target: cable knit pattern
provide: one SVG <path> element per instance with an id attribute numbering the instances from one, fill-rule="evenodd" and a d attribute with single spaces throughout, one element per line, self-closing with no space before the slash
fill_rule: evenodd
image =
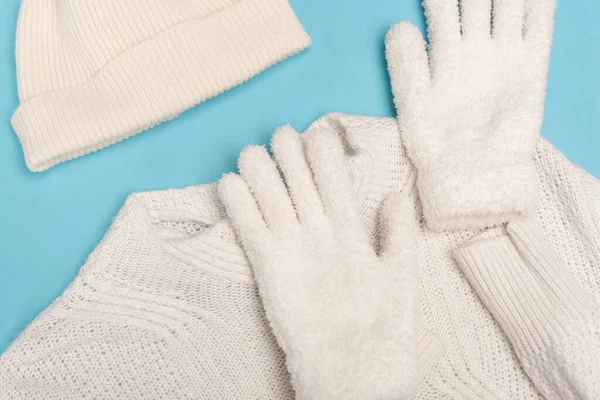
<path id="1" fill-rule="evenodd" d="M 426 12 L 430 45 L 428 49 L 418 28 L 407 22 L 399 23 L 390 30 L 386 39 L 386 54 L 403 140 L 418 172 L 418 186 L 424 214 L 429 227 L 435 230 L 489 227 L 535 214 L 538 203 L 538 189 L 532 153 L 540 135 L 554 16 L 555 0 L 511 0 L 495 1 L 492 8 L 492 0 L 461 0 L 459 13 L 458 1 L 438 0 L 425 0 L 423 4 Z"/>
<path id="2" fill-rule="evenodd" d="M 12 125 L 22 144 L 28 168 L 33 171 L 43 171 L 58 163 L 87 154 L 141 132 L 163 121 L 176 117 L 179 113 L 252 77 L 271 65 L 307 47 L 311 41 L 286 0 L 201 0 L 167 1 L 157 0 L 99 1 L 83 2 L 75 0 L 23 0 L 17 28 L 16 59 L 20 105 L 13 116 Z"/>
<path id="3" fill-rule="evenodd" d="M 504 330 L 514 347 L 524 368 L 546 399 L 595 399 L 600 390 L 600 307 L 574 279 L 558 255 L 544 237 L 535 221 L 529 220 L 488 231 L 471 240 L 455 251 L 455 256 L 484 303 Z"/>
<path id="4" fill-rule="evenodd" d="M 149 393 L 168 387 L 178 394 L 177 371 L 171 379 L 167 372 L 177 369 L 184 354 L 192 358 L 195 354 L 175 347 L 168 351 L 148 350 L 155 339 L 144 341 L 128 327 L 133 319 L 124 316 L 123 309 L 102 314 L 103 322 L 96 322 L 94 314 L 67 312 L 69 319 L 63 322 L 56 320 L 55 313 L 62 313 L 73 297 L 79 297 L 83 279 L 107 280 L 109 290 L 93 307 L 105 309 L 105 299 L 120 305 L 127 296 L 114 297 L 124 286 L 130 294 L 148 293 L 144 307 L 168 302 L 186 310 L 210 309 L 222 318 L 240 343 L 239 348 L 251 353 L 241 362 L 237 352 L 217 352 L 214 363 L 211 356 L 202 356 L 203 385 L 219 390 L 230 390 L 220 398 L 250 398 L 236 383 L 239 376 L 253 381 L 244 388 L 269 387 L 270 391 L 258 393 L 264 398 L 293 398 L 284 359 L 266 325 L 257 290 L 253 285 L 229 277 L 234 262 L 218 262 L 222 259 L 239 261 L 240 248 L 222 243 L 235 243 L 228 223 L 219 223 L 225 216 L 213 186 L 132 195 L 104 240 L 90 258 L 71 287 L 27 328 L 0 358 L 0 399 L 24 399 L 81 398 L 82 390 L 102 396 L 106 391 L 94 392 L 94 385 L 101 390 L 110 389 L 126 398 L 140 397 L 122 385 L 128 382 L 153 388 Z M 427 376 L 416 400 L 543 399 L 526 374 L 506 335 L 487 309 L 453 258 L 454 249 L 482 232 L 473 230 L 439 233 L 431 232 L 421 220 L 415 236 L 421 299 L 421 324 L 442 341 L 445 352 Z M 541 229 L 575 281 L 599 304 L 600 297 L 600 182 L 570 162 L 543 139 L 537 145 L 533 154 L 540 190 L 540 208 L 538 213 Z M 372 244 L 378 248 L 382 234 L 377 227 L 382 204 L 390 193 L 401 191 L 412 178 L 414 170 L 402 147 L 396 119 L 330 114 L 315 122 L 309 129 L 331 129 L 346 143 L 347 157 L 362 218 Z M 223 341 L 212 327 L 193 343 L 207 343 L 196 347 L 210 350 Z M 113 341 L 98 334 L 99 324 L 122 326 L 109 349 L 98 345 Z M 157 240 L 157 235 L 147 233 L 150 225 L 152 232 L 169 232 Z M 227 251 L 215 258 L 213 247 Z M 271 383 L 256 384 L 259 375 Z M 135 346 L 145 346 L 142 356 Z M 244 369 L 233 378 L 231 371 Z M 203 367 L 215 363 L 218 367 Z M 223 283 L 214 287 L 213 281 Z"/>
<path id="5" fill-rule="evenodd" d="M 234 234 L 223 220 L 222 209 L 216 200 L 215 185 L 184 190 L 135 194 L 129 198 L 104 239 L 91 255 L 75 280 L 63 294 L 28 327 L 0 358 L 0 398 L 4 400 L 36 399 L 45 400 L 116 398 L 129 399 L 293 399 L 293 393 L 282 352 L 276 344 L 264 315 L 261 301 L 244 254 L 235 243 Z"/>

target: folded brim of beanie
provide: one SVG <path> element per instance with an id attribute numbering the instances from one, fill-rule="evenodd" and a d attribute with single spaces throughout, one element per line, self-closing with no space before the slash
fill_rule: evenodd
<path id="1" fill-rule="evenodd" d="M 79 85 L 42 94 L 26 101 L 19 106 L 12 118 L 12 125 L 22 144 L 27 166 L 31 171 L 43 171 L 61 162 L 78 157 L 128 138 L 166 120 L 172 119 L 182 112 L 245 81 L 270 66 L 306 48 L 310 43 L 310 39 L 286 0 L 243 0 L 209 17 L 183 22 L 139 44 L 114 58 L 89 80 Z"/>

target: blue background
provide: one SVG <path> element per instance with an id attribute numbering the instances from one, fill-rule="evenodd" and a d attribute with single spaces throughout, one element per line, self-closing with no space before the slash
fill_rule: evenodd
<path id="1" fill-rule="evenodd" d="M 14 53 L 15 30 L 19 0 L 4 0 L 0 17 L 0 217 L 0 353 L 30 321 L 64 290 L 105 232 L 127 196 L 132 192 L 185 186 L 216 181 L 223 172 L 235 169 L 236 156 L 245 144 L 266 144 L 275 126 L 291 123 L 297 130 L 304 130 L 311 121 L 328 112 L 334 111 L 393 117 L 394 111 L 384 57 L 384 35 L 392 23 L 409 19 L 424 29 L 423 13 L 418 0 L 291 0 L 292 5 L 314 42 L 308 50 L 268 70 L 252 80 L 185 113 L 176 119 L 104 150 L 58 166 L 44 173 L 31 173 L 25 167 L 21 148 L 8 120 L 18 105 Z M 600 178 L 600 22 L 600 3 L 596 0 L 580 0 L 575 4 L 564 1 L 559 5 L 551 64 L 543 134 L 574 162 Z"/>

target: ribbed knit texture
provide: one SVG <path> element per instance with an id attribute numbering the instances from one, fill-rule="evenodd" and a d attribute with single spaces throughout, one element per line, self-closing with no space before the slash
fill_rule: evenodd
<path id="1" fill-rule="evenodd" d="M 264 333 L 265 316 L 244 319 L 259 313 L 253 309 L 258 303 L 256 288 L 226 280 L 225 289 L 208 291 L 196 285 L 198 265 L 217 265 L 219 271 L 227 271 L 229 263 L 218 262 L 224 257 L 222 252 L 216 257 L 205 245 L 200 252 L 184 245 L 175 260 L 164 254 L 162 241 L 146 242 L 146 225 L 140 226 L 137 213 L 153 216 L 153 227 L 168 228 L 171 245 L 191 243 L 185 238 L 215 236 L 230 242 L 228 230 L 215 226 L 224 216 L 213 189 L 195 188 L 133 195 L 105 239 L 81 271 L 80 276 L 109 276 L 110 288 L 131 287 L 134 292 L 142 288 L 144 293 L 165 293 L 152 288 L 169 289 L 168 298 L 181 296 L 176 288 L 191 288 L 202 309 L 206 304 L 231 305 L 244 311 L 239 312 L 226 308 L 222 315 L 242 319 L 240 337 L 253 341 L 241 343 L 240 348 L 256 346 L 258 355 L 248 355 L 251 362 L 239 364 L 237 356 L 216 355 L 217 364 L 233 368 L 249 367 L 244 370 L 271 377 L 272 393 L 283 398 L 291 393 L 281 382 L 285 363 L 282 355 L 273 349 L 274 337 Z M 526 374 L 507 337 L 474 290 L 453 258 L 453 251 L 481 231 L 433 233 L 421 221 L 416 233 L 417 259 L 420 270 L 421 323 L 443 343 L 444 353 L 428 375 L 416 400 L 543 399 Z M 161 365 L 162 371 L 177 367 L 182 351 L 177 352 L 177 363 L 166 366 L 159 361 L 173 352 L 153 357 L 146 348 L 142 362 L 136 360 L 140 353 L 131 353 L 135 367 L 123 365 L 128 353 L 115 353 L 129 346 L 121 344 L 131 335 L 128 331 L 120 335 L 118 344 L 100 360 L 94 371 L 82 369 L 81 365 L 89 365 L 81 352 L 78 359 L 70 348 L 101 341 L 98 331 L 90 332 L 87 314 L 80 314 L 65 323 L 64 331 L 52 331 L 54 309 L 62 309 L 62 301 L 78 295 L 79 285 L 68 291 L 24 331 L 0 359 L 0 398 L 36 398 L 21 394 L 27 390 L 37 390 L 37 398 L 52 399 L 47 393 L 61 393 L 56 398 L 78 398 L 81 389 L 68 377 L 77 376 L 80 383 L 97 380 L 103 390 L 115 377 L 103 375 L 102 365 L 120 372 L 119 377 L 127 374 L 122 368 L 130 368 L 135 377 L 150 366 Z M 571 163 L 543 139 L 537 145 L 534 155 L 540 189 L 540 208 L 538 215 L 544 233 L 574 279 L 597 303 L 600 299 L 600 182 Z M 330 114 L 314 123 L 309 129 L 330 129 L 338 133 L 347 144 L 349 163 L 362 216 L 372 242 L 377 248 L 381 235 L 377 228 L 381 206 L 390 193 L 401 191 L 412 178 L 414 170 L 402 147 L 396 119 Z M 232 390 L 231 398 L 250 398 L 235 391 L 238 385 L 225 383 L 220 390 Z M 238 294 L 210 303 L 204 301 L 221 292 Z M 81 332 L 88 332 L 88 339 L 61 344 L 81 337 Z M 123 398 L 137 398 L 122 387 Z M 239 250 L 226 246 L 227 253 L 238 254 Z M 212 335 L 209 350 L 220 339 Z M 217 374 L 208 374 L 204 384 L 208 384 Z M 128 235 L 115 235 L 127 226 Z M 256 359 L 269 365 L 255 367 Z M 105 349 L 96 347 L 89 351 L 101 353 Z M 119 323 L 127 325 L 128 319 L 119 318 Z M 146 378 L 151 388 L 155 378 Z M 222 247 L 210 239 L 211 246 Z M 260 345 L 268 338 L 271 343 Z"/>
<path id="2" fill-rule="evenodd" d="M 195 0 L 173 1 L 149 0 L 83 2 L 72 0 L 23 0 L 17 30 L 16 54 L 19 95 L 21 104 L 12 117 L 12 124 L 22 144 L 28 169 L 42 171 L 58 163 L 92 152 L 143 131 L 161 122 L 175 117 L 183 111 L 248 79 L 273 64 L 307 47 L 310 40 L 286 0 Z"/>
<path id="3" fill-rule="evenodd" d="M 461 267 L 484 303 L 502 328 L 514 347 L 525 370 L 546 399 L 596 399 L 600 390 L 600 307 L 576 281 L 537 225 L 535 221 L 527 220 L 485 232 L 456 250 L 455 255 Z"/>
<path id="4" fill-rule="evenodd" d="M 443 344 L 429 331 L 421 327 L 418 336 L 418 350 L 417 350 L 419 369 L 419 373 L 418 377 L 419 382 L 423 382 L 428 373 L 429 373 L 435 364 L 443 354 L 444 350 Z"/>

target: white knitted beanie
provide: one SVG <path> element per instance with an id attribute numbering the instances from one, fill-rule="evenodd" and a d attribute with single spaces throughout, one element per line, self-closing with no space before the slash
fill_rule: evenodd
<path id="1" fill-rule="evenodd" d="M 248 79 L 273 64 L 307 47 L 311 43 L 309 38 L 286 0 L 127 0 L 80 1 L 76 0 L 23 0 L 17 28 L 16 55 L 19 98 L 21 103 L 12 118 L 12 124 L 22 144 L 27 166 L 33 171 L 43 171 L 59 163 L 110 145 L 176 116 L 183 111 Z"/>

